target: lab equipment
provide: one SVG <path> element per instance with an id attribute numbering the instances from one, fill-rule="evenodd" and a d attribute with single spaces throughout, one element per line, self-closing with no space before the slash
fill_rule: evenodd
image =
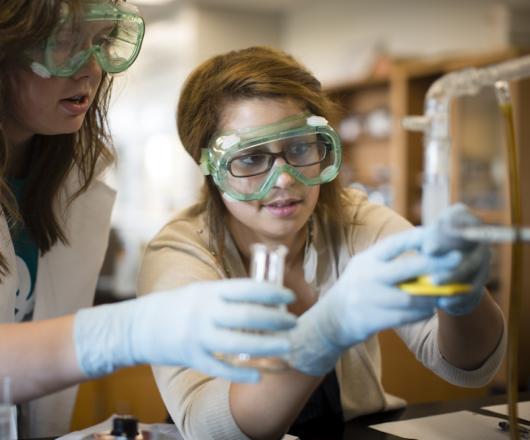
<path id="1" fill-rule="evenodd" d="M 203 174 L 212 176 L 215 183 L 225 195 L 236 200 L 244 201 L 264 199 L 282 173 L 286 172 L 305 185 L 309 186 L 318 185 L 331 181 L 338 175 L 342 158 L 341 144 L 338 136 L 325 118 L 304 112 L 267 125 L 217 133 L 212 138 L 208 147 L 203 149 L 200 163 Z M 274 165 L 278 156 L 285 160 L 282 165 Z"/>
<path id="2" fill-rule="evenodd" d="M 386 238 L 364 251 L 353 256 L 338 281 L 315 305 L 298 318 L 298 326 L 289 332 L 292 346 L 288 359 L 291 366 L 308 375 L 320 376 L 330 371 L 343 351 L 352 346 L 363 341 L 378 331 L 426 319 L 433 314 L 436 306 L 436 298 L 425 296 L 411 296 L 400 290 L 396 284 L 425 273 L 431 274 L 454 269 L 461 261 L 460 254 L 451 252 L 441 256 L 430 257 L 418 253 L 400 256 L 405 252 L 419 249 L 423 240 L 425 232 L 422 228 L 415 228 Z"/>
<path id="3" fill-rule="evenodd" d="M 283 245 L 266 245 L 262 243 L 254 243 L 251 247 L 250 277 L 259 282 L 266 282 L 279 287 L 283 286 L 285 259 L 289 250 Z M 281 371 L 288 367 L 286 361 L 279 357 L 254 357 L 247 353 L 240 353 L 234 356 L 223 354 L 219 354 L 219 358 L 226 362 L 236 366 L 242 366 L 256 368 L 262 371 L 276 372 Z"/>
<path id="4" fill-rule="evenodd" d="M 433 283 L 430 277 L 426 276 L 420 276 L 415 280 L 399 284 L 399 288 L 409 294 L 427 296 L 446 296 L 469 293 L 470 289 L 470 284 L 457 283 L 437 285 Z"/>
<path id="5" fill-rule="evenodd" d="M 293 300 L 292 293 L 280 287 L 247 279 L 227 280 L 195 283 L 172 291 L 154 293 L 138 299 L 115 304 L 80 310 L 75 316 L 74 333 L 75 348 L 80 368 L 89 377 L 95 377 L 109 373 L 120 367 L 143 363 L 159 365 L 184 365 L 213 376 L 219 376 L 236 382 L 256 382 L 259 378 L 259 372 L 255 369 L 234 367 L 216 359 L 214 354 L 219 352 L 229 354 L 247 353 L 251 356 L 277 356 L 287 353 L 290 347 L 286 336 L 279 334 L 253 334 L 242 330 L 257 331 L 261 330 L 276 331 L 289 329 L 296 324 L 295 317 L 274 307 L 264 307 L 263 304 L 274 306 L 287 303 Z"/>
<path id="6" fill-rule="evenodd" d="M 508 81 L 530 76 L 530 55 L 481 69 L 472 68 L 449 73 L 434 82 L 428 90 L 425 100 L 425 114 L 421 116 L 409 116 L 404 118 L 402 122 L 406 129 L 424 132 L 424 162 L 422 208 L 422 223 L 427 224 L 432 223 L 443 209 L 449 206 L 449 185 L 450 173 L 449 164 L 450 142 L 450 105 L 451 99 L 460 96 L 475 94 L 484 87 L 491 87 L 498 81 L 503 80 Z"/>
<path id="7" fill-rule="evenodd" d="M 112 429 L 109 431 L 98 433 L 86 437 L 82 440 L 142 440 L 144 437 L 138 432 L 138 421 L 135 417 L 127 415 L 119 415 L 112 418 Z"/>
<path id="8" fill-rule="evenodd" d="M 525 241 L 530 241 L 530 228 L 526 227 L 509 226 L 501 225 L 483 225 L 481 226 L 468 226 L 460 228 L 457 233 L 459 237 L 466 240 L 473 241 L 496 243 L 514 242 Z"/>
<path id="9" fill-rule="evenodd" d="M 43 45 L 27 52 L 31 68 L 37 75 L 47 78 L 52 76 L 69 77 L 73 75 L 94 56 L 101 68 L 107 73 L 117 73 L 125 71 L 132 65 L 139 53 L 143 39 L 145 28 L 143 19 L 138 14 L 137 8 L 122 1 L 115 2 L 105 1 L 93 2 L 86 2 L 82 10 L 77 14 L 72 11 L 65 1 L 61 13 L 62 17 L 57 27 Z"/>
<path id="10" fill-rule="evenodd" d="M 530 437 L 530 429 L 526 427 L 519 424 L 518 423 L 517 428 L 522 439 L 529 439 Z M 504 421 L 500 421 L 498 424 L 499 428 L 502 432 L 507 432 L 511 430 L 510 425 L 508 422 Z"/>
<path id="11" fill-rule="evenodd" d="M 463 204 L 455 204 L 442 212 L 435 223 L 426 227 L 425 239 L 422 245 L 422 252 L 428 255 L 440 255 L 455 249 L 462 253 L 462 263 L 454 270 L 444 273 L 440 273 L 430 278 L 434 284 L 442 288 L 454 289 L 454 283 L 463 283 L 469 287 L 465 293 L 439 298 L 437 305 L 447 313 L 454 316 L 464 315 L 472 312 L 480 302 L 485 291 L 485 285 L 489 277 L 491 254 L 488 244 L 467 241 L 452 232 L 468 225 L 476 226 L 481 224 L 480 220 L 472 214 L 470 210 Z"/>
<path id="12" fill-rule="evenodd" d="M 403 125 L 410 130 L 423 131 L 425 148 L 422 217 L 424 224 L 431 224 L 443 209 L 448 206 L 449 200 L 450 107 L 451 99 L 459 96 L 475 94 L 484 87 L 495 87 L 497 97 L 506 125 L 506 131 L 509 171 L 512 223 L 517 227 L 521 227 L 519 184 L 512 108 L 507 81 L 530 77 L 530 56 L 527 56 L 480 69 L 468 69 L 447 74 L 433 83 L 427 93 L 425 100 L 425 116 L 408 117 L 403 120 Z M 519 439 L 519 432 L 515 429 L 517 418 L 517 370 L 518 326 L 521 298 L 522 251 L 520 242 L 515 242 L 512 247 L 512 265 L 511 280 L 512 292 L 510 296 L 508 327 L 508 405 L 512 439 Z M 489 226 L 483 233 L 491 233 L 493 226 Z M 516 234 L 516 238 L 523 238 L 523 234 Z"/>
<path id="13" fill-rule="evenodd" d="M 15 405 L 13 404 L 11 396 L 11 377 L 3 377 L 0 383 L 1 390 L 0 399 L 0 439 L 10 440 L 17 439 L 17 410 Z"/>

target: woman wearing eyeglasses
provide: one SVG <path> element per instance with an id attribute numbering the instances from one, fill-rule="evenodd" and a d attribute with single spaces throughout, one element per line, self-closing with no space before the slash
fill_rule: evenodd
<path id="1" fill-rule="evenodd" d="M 295 292 L 296 300 L 287 309 L 299 317 L 297 326 L 288 333 L 292 346 L 286 360 L 290 366 L 281 372 L 266 373 L 259 384 L 238 384 L 188 368 L 154 367 L 155 377 L 168 410 L 186 439 L 276 439 L 288 432 L 301 436 L 316 426 L 332 427 L 354 417 L 403 405 L 403 401 L 385 393 L 381 383 L 381 364 L 376 332 L 397 326 L 399 334 L 422 362 L 446 380 L 465 386 L 479 386 L 490 380 L 500 363 L 504 348 L 502 314 L 482 288 L 487 278 L 488 254 L 486 247 L 444 239 L 443 223 L 475 221 L 468 211 L 458 206 L 446 212 L 438 224 L 428 229 L 414 228 L 390 209 L 369 203 L 365 196 L 355 191 L 342 189 L 337 177 L 341 161 L 341 144 L 328 119 L 333 109 L 317 81 L 304 67 L 282 52 L 261 46 L 214 56 L 195 69 L 183 87 L 177 111 L 178 131 L 183 145 L 207 176 L 200 203 L 177 215 L 148 246 L 139 277 L 139 294 L 186 285 L 199 280 L 217 280 L 248 276 L 252 243 L 288 247 L 284 284 Z M 473 286 L 470 293 L 451 298 L 412 296 L 398 289 L 397 284 L 422 274 L 430 274 L 436 283 L 455 280 L 468 282 Z M 247 358 L 243 356 L 235 360 L 239 364 Z"/>

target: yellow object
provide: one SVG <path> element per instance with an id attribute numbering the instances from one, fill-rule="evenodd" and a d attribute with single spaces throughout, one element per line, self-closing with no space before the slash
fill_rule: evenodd
<path id="1" fill-rule="evenodd" d="M 402 283 L 398 287 L 402 290 L 412 295 L 435 296 L 447 296 L 471 292 L 472 284 L 457 283 L 437 285 L 433 284 L 428 276 L 422 276 L 413 281 Z"/>

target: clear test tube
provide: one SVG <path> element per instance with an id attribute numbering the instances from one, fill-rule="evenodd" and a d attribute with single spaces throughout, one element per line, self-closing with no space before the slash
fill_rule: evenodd
<path id="1" fill-rule="evenodd" d="M 256 243 L 251 246 L 250 276 L 257 281 L 270 283 L 279 286 L 283 285 L 285 258 L 288 252 L 288 248 L 282 245 L 270 246 L 260 243 Z M 244 352 L 237 355 L 222 355 L 222 360 L 236 366 L 242 366 L 254 368 L 267 372 L 276 372 L 284 370 L 288 367 L 288 363 L 279 357 L 252 357 Z"/>
<path id="2" fill-rule="evenodd" d="M 17 417 L 16 406 L 12 404 L 11 391 L 11 377 L 3 377 L 0 382 L 0 387 L 1 391 L 0 396 L 0 439 L 8 440 L 17 439 Z"/>
<path id="3" fill-rule="evenodd" d="M 251 244 L 251 252 L 250 275 L 255 281 L 267 282 L 279 286 L 283 286 L 285 259 L 288 252 L 287 248 L 282 245 L 274 246 L 270 246 L 260 243 Z"/>

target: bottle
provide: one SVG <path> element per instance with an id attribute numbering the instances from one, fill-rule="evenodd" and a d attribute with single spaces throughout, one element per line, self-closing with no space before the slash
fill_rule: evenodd
<path id="1" fill-rule="evenodd" d="M 17 415 L 16 406 L 12 404 L 11 391 L 11 378 L 7 376 L 1 379 L 0 384 L 0 439 L 10 440 L 18 438 L 17 435 Z"/>
<path id="2" fill-rule="evenodd" d="M 94 434 L 93 437 L 87 437 L 96 440 L 129 440 L 140 439 L 143 437 L 138 434 L 138 421 L 135 417 L 127 415 L 120 415 L 114 417 L 112 421 L 112 429 L 110 433 L 102 433 Z"/>
<path id="3" fill-rule="evenodd" d="M 251 244 L 251 252 L 250 275 L 255 281 L 266 282 L 279 286 L 283 286 L 285 259 L 288 252 L 287 247 L 282 245 L 270 246 L 260 243 Z M 288 367 L 288 363 L 282 359 L 277 357 L 252 357 L 244 352 L 236 355 L 230 355 L 220 354 L 216 356 L 220 359 L 235 366 L 243 366 L 257 369 L 267 372 L 276 372 L 284 370 Z M 283 308 L 284 306 L 278 306 Z"/>

